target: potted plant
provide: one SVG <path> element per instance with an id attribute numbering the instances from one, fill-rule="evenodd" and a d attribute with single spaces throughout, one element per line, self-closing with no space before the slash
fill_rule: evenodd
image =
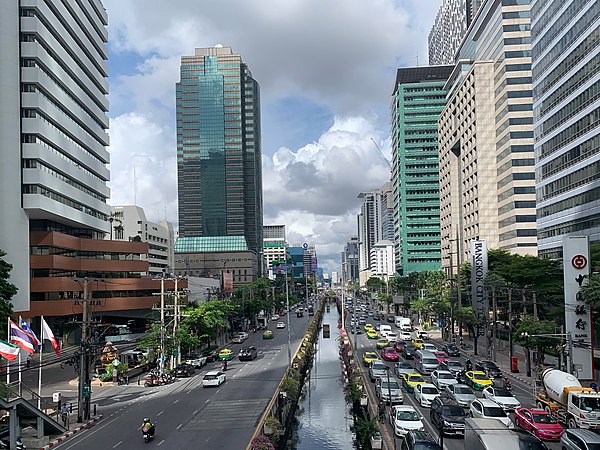
<path id="1" fill-rule="evenodd" d="M 378 431 L 374 433 L 373 434 L 370 439 L 371 448 L 374 450 L 378 450 L 382 449 L 382 438 L 381 433 Z"/>
<path id="2" fill-rule="evenodd" d="M 268 416 L 265 420 L 263 428 L 264 428 L 264 434 L 268 436 L 275 434 L 278 429 L 282 427 L 278 419 L 274 416 Z"/>

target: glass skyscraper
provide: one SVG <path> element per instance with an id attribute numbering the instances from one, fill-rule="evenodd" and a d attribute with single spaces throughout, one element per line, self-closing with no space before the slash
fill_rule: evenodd
<path id="1" fill-rule="evenodd" d="M 222 236 L 245 236 L 249 250 L 255 251 L 258 258 L 262 250 L 262 179 L 259 86 L 239 54 L 234 54 L 231 48 L 218 45 L 210 48 L 196 48 L 194 56 L 182 56 L 180 70 L 180 80 L 176 85 L 176 94 L 179 237 Z"/>

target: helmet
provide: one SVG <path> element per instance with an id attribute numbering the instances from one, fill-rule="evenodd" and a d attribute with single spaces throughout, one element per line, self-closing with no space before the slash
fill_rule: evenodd
<path id="1" fill-rule="evenodd" d="M 143 420 L 143 422 L 149 422 L 149 418 L 145 417 Z"/>

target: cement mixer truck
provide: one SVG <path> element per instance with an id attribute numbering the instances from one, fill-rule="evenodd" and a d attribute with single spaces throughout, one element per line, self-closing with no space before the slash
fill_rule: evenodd
<path id="1" fill-rule="evenodd" d="M 536 404 L 538 408 L 546 410 L 556 416 L 566 427 L 574 428 L 600 429 L 600 394 L 592 389 L 583 387 L 576 377 L 568 373 L 552 368 L 548 368 L 541 372 L 540 378 L 543 388 L 542 392 L 537 393 Z"/>

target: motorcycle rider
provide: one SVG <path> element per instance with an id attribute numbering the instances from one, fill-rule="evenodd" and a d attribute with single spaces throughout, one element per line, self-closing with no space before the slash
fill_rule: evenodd
<path id="1" fill-rule="evenodd" d="M 151 438 L 154 437 L 155 431 L 155 427 L 153 426 L 155 425 L 150 422 L 149 418 L 145 417 L 143 420 L 141 428 L 143 434 L 147 433 Z"/>
<path id="2" fill-rule="evenodd" d="M 222 370 L 225 371 L 227 370 L 227 362 L 228 361 L 224 360 L 222 362 Z"/>
<path id="3" fill-rule="evenodd" d="M 512 386 L 511 381 L 506 377 L 504 377 L 503 380 L 503 385 L 505 389 L 511 390 Z"/>
<path id="4" fill-rule="evenodd" d="M 473 364 L 471 360 L 469 359 L 467 359 L 465 364 L 466 366 L 466 370 L 469 371 L 473 370 Z"/>

